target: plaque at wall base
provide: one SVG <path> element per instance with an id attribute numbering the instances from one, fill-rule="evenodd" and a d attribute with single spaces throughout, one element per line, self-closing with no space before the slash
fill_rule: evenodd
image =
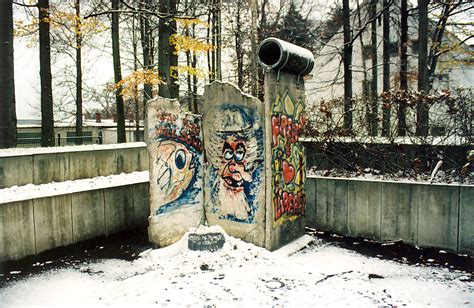
<path id="1" fill-rule="evenodd" d="M 213 252 L 217 251 L 223 247 L 225 243 L 225 238 L 223 234 L 216 232 L 211 233 L 204 233 L 200 234 L 196 233 L 190 233 L 188 236 L 188 249 L 195 251 L 206 251 Z"/>

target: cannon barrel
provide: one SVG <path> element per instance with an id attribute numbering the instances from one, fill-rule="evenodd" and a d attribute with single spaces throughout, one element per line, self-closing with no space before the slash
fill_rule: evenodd
<path id="1" fill-rule="evenodd" d="M 258 57 L 258 61 L 264 68 L 276 70 L 302 76 L 309 74 L 312 70 L 314 66 L 314 57 L 311 51 L 307 49 L 277 38 L 271 37 L 262 41 L 259 46 Z"/>

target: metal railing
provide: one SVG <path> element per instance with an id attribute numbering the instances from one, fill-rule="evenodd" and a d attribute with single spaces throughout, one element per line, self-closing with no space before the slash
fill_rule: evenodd
<path id="1" fill-rule="evenodd" d="M 102 137 L 100 136 L 90 137 L 92 136 L 84 136 L 80 137 L 55 137 L 55 146 L 78 145 L 103 144 Z M 17 147 L 25 148 L 34 147 L 41 147 L 41 138 L 17 138 Z"/>

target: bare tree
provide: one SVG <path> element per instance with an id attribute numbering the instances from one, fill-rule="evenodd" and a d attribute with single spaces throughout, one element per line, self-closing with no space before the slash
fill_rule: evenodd
<path id="1" fill-rule="evenodd" d="M 158 69 L 160 76 L 165 83 L 159 84 L 159 95 L 168 98 L 178 98 L 179 94 L 179 86 L 178 79 L 171 74 L 171 67 L 176 67 L 178 63 L 178 57 L 175 50 L 175 46 L 169 43 L 171 35 L 176 34 L 176 21 L 170 19 L 160 18 L 159 23 Z M 159 9 L 161 13 L 166 13 L 173 16 L 176 15 L 177 7 L 177 0 L 160 0 Z"/>
<path id="2" fill-rule="evenodd" d="M 144 14 L 141 14 L 139 18 L 140 18 L 140 29 L 142 49 L 143 61 L 143 65 L 144 69 L 151 69 L 153 61 L 152 48 L 153 36 L 152 32 L 150 28 L 150 21 L 149 18 L 151 17 Z M 146 82 L 144 85 L 144 105 L 153 97 L 152 91 L 152 86 Z M 148 10 L 150 9 L 151 0 L 145 0 L 143 3 L 145 9 Z"/>
<path id="3" fill-rule="evenodd" d="M 403 92 L 407 92 L 408 88 L 408 81 L 407 77 L 408 63 L 407 49 L 408 39 L 408 15 L 407 0 L 401 0 L 400 14 L 401 18 L 400 20 L 401 24 L 400 33 L 400 88 Z M 398 109 L 398 136 L 406 136 L 406 102 L 403 98 L 399 100 Z"/>
<path id="4" fill-rule="evenodd" d="M 51 58 L 50 35 L 50 21 L 49 0 L 38 0 L 39 20 L 39 40 L 40 62 L 41 103 L 41 146 L 47 147 L 47 146 L 55 146 L 54 131 L 53 100 L 52 89 Z"/>
<path id="5" fill-rule="evenodd" d="M 250 30 L 251 36 L 251 91 L 252 95 L 257 96 L 258 94 L 258 79 L 259 81 L 257 62 L 257 50 L 258 46 L 257 21 L 258 17 L 257 6 L 257 0 L 250 0 L 251 20 L 251 28 Z"/>
<path id="6" fill-rule="evenodd" d="M 434 29 L 431 41 L 432 41 L 427 61 L 428 71 L 427 75 L 428 85 L 427 89 L 431 90 L 433 83 L 435 73 L 439 58 L 443 54 L 449 52 L 453 48 L 445 48 L 442 44 L 448 21 L 452 16 L 471 10 L 472 12 L 472 2 L 463 0 L 438 1 L 436 2 L 440 7 L 441 13 Z M 452 46 L 455 48 L 461 45 L 461 44 L 474 37 L 472 30 L 462 41 Z M 472 24 L 468 22 L 467 25 Z"/>
<path id="7" fill-rule="evenodd" d="M 17 122 L 15 106 L 14 64 L 13 35 L 12 1 L 0 1 L 0 87 L 0 92 L 3 96 L 0 102 L 0 148 L 16 147 L 16 126 Z"/>
<path id="8" fill-rule="evenodd" d="M 429 84 L 427 76 L 427 63 L 428 41 L 428 6 L 429 0 L 418 0 L 418 46 L 419 44 L 418 53 L 418 91 L 427 93 L 429 90 Z M 424 136 L 428 134 L 428 105 L 420 103 L 417 106 L 416 134 Z"/>
<path id="9" fill-rule="evenodd" d="M 389 0 L 383 0 L 384 11 L 383 14 L 383 92 L 386 93 L 390 90 L 390 55 L 389 51 L 390 41 L 390 5 Z M 388 136 L 390 131 L 390 124 L 391 106 L 390 102 L 384 98 L 382 110 L 383 110 L 382 136 Z"/>
<path id="10" fill-rule="evenodd" d="M 112 49 L 113 59 L 114 75 L 115 83 L 118 84 L 122 79 L 120 52 L 119 19 L 119 13 L 117 12 L 119 9 L 119 0 L 112 0 L 112 10 L 117 11 L 112 13 L 111 31 L 112 35 Z M 117 142 L 122 143 L 126 142 L 125 125 L 124 103 L 123 98 L 122 92 L 122 88 L 123 87 L 119 86 L 116 91 L 117 125 Z"/>
<path id="11" fill-rule="evenodd" d="M 235 45 L 237 68 L 237 83 L 239 88 L 243 90 L 244 84 L 244 73 L 243 69 L 244 61 L 243 38 L 243 30 L 242 28 L 243 24 L 241 16 L 242 15 L 244 0 L 236 0 L 235 24 L 235 28 L 234 35 Z"/>
<path id="12" fill-rule="evenodd" d="M 370 99 L 369 116 L 368 127 L 369 135 L 373 136 L 377 135 L 377 126 L 378 99 L 378 92 L 377 55 L 377 21 L 376 17 L 377 13 L 377 0 L 371 0 L 369 6 L 369 17 L 371 21 L 371 47 L 370 45 L 371 53 L 371 69 L 372 73 L 371 84 L 371 92 Z"/>
<path id="13" fill-rule="evenodd" d="M 343 0 L 343 28 L 344 44 L 343 51 L 344 73 L 344 127 L 349 133 L 352 129 L 352 67 L 351 69 L 352 61 L 352 40 L 351 36 L 350 13 L 349 0 Z"/>
<path id="14" fill-rule="evenodd" d="M 83 106 L 82 99 L 83 101 L 82 90 L 82 56 L 81 52 L 82 48 L 82 34 L 80 6 L 80 0 L 75 0 L 74 4 L 75 10 L 75 34 L 76 42 L 75 46 L 76 52 L 76 113 L 75 140 L 75 144 L 82 144 L 82 124 Z"/>

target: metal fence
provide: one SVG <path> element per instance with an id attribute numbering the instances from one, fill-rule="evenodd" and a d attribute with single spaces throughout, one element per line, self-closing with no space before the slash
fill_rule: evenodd
<path id="1" fill-rule="evenodd" d="M 68 137 L 55 137 L 55 146 L 79 145 L 102 144 L 102 136 L 93 137 L 89 136 L 85 136 L 79 137 L 70 136 Z M 34 147 L 41 147 L 41 138 L 17 138 L 17 147 L 25 148 Z"/>

